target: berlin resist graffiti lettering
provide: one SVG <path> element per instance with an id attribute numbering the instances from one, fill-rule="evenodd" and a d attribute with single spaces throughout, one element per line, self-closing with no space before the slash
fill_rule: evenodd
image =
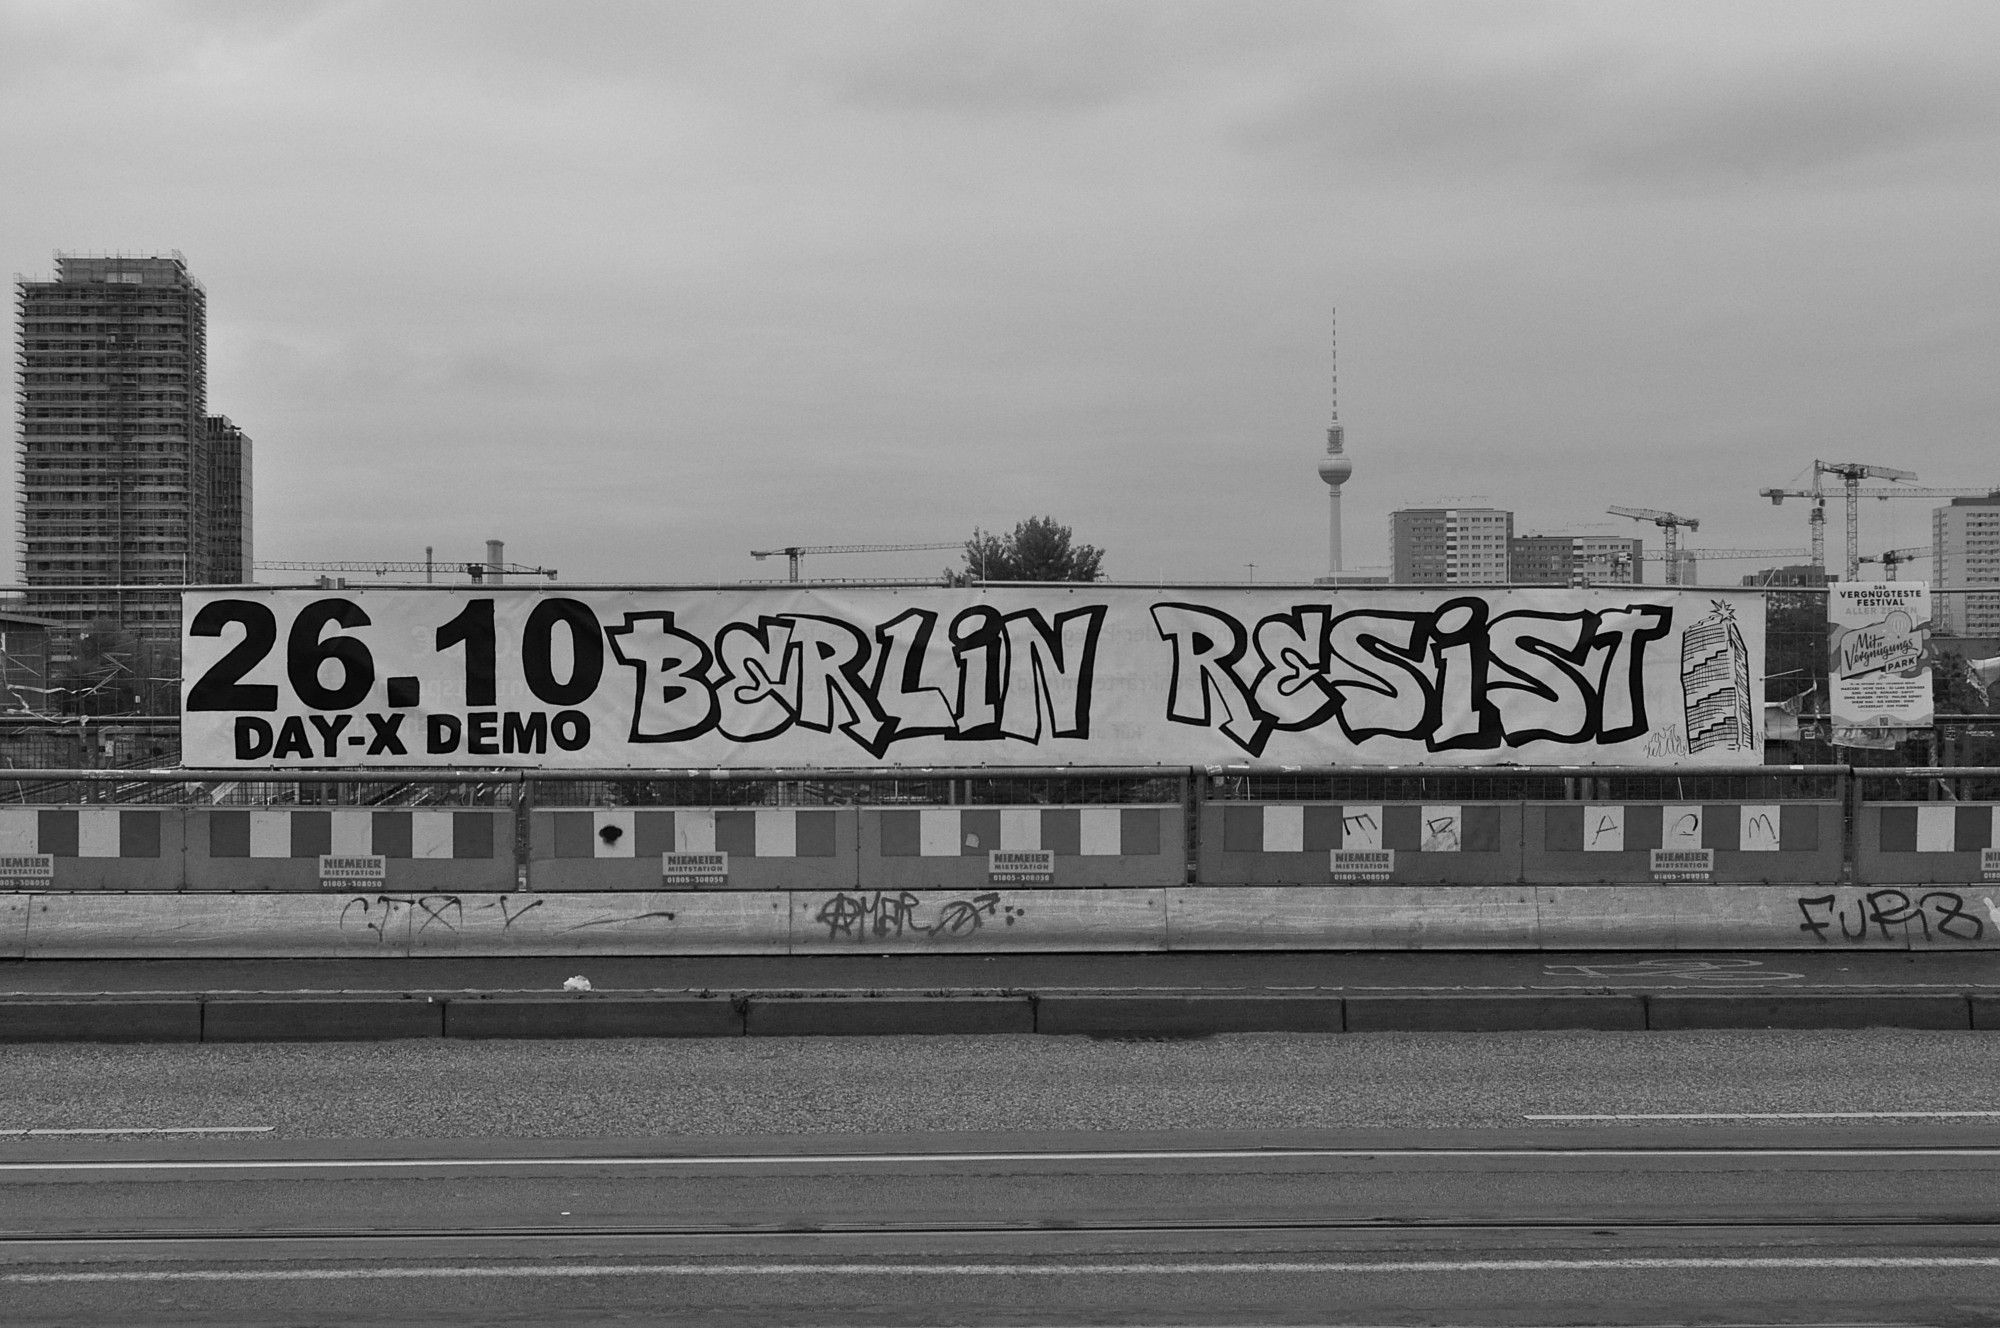
<path id="1" fill-rule="evenodd" d="M 1464 596 L 1429 611 L 1354 611 L 1336 616 L 1328 606 L 1304 604 L 1248 624 L 1225 612 L 1189 603 L 1156 604 L 1151 614 L 1174 653 L 1167 715 L 1174 723 L 1220 730 L 1247 754 L 1261 755 L 1273 733 L 1336 725 L 1346 741 L 1359 745 L 1379 736 L 1420 740 L 1429 752 L 1480 751 L 1542 742 L 1569 745 L 1618 743 L 1645 737 L 1649 726 L 1643 679 L 1647 647 L 1667 636 L 1672 612 L 1657 605 L 1563 613 L 1524 610 L 1493 615 L 1486 600 Z"/>
<path id="2" fill-rule="evenodd" d="M 868 591 L 485 593 L 447 590 L 189 592 L 185 624 L 187 760 L 206 766 L 506 766 L 630 768 L 1192 764 L 1219 760 L 1383 764 L 1731 764 L 1761 759 L 1754 680 L 1761 676 L 1761 614 L 1681 590 L 1496 590 L 1482 593 L 1230 591 L 1194 598 L 1137 586 Z"/>

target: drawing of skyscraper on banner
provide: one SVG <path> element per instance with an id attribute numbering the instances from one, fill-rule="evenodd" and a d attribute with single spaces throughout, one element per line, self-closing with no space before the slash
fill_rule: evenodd
<path id="1" fill-rule="evenodd" d="M 1682 636 L 1681 675 L 1689 752 L 1723 749 L 1755 750 L 1753 682 L 1747 646 L 1735 618 L 1734 605 L 1711 599 L 1712 612 L 1688 626 Z"/>

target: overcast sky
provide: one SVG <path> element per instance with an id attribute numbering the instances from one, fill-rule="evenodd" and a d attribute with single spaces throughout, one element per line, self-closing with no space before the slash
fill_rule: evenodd
<path id="1" fill-rule="evenodd" d="M 210 296 L 210 405 L 254 438 L 259 559 L 476 558 L 488 537 L 572 582 L 782 577 L 747 550 L 785 544 L 950 541 L 1047 513 L 1105 549 L 1115 579 L 1305 579 L 1325 570 L 1329 309 L 1339 306 L 1340 411 L 1355 472 L 1344 493 L 1348 568 L 1386 564 L 1387 513 L 1396 506 L 1483 502 L 1515 511 L 1517 531 L 1659 534 L 1603 514 L 1614 503 L 1700 517 L 1695 545 L 1802 548 L 1806 505 L 1769 506 L 1757 489 L 1806 482 L 1813 458 L 1897 465 L 1940 487 L 2000 482 L 2000 5 L 1989 3 L 1093 3 L 118 3 L 0 0 L 0 253 L 13 274 L 47 280 L 55 252 L 182 252 Z M 1929 501 L 1867 503 L 1867 547 L 1928 543 Z M 815 559 L 824 575 L 932 574 L 952 553 Z M 1756 565 L 1714 563 L 1705 581 Z"/>

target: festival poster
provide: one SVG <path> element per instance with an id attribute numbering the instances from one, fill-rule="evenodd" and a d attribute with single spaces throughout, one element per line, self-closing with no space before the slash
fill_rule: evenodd
<path id="1" fill-rule="evenodd" d="M 1933 697 L 1928 642 L 1931 614 L 1928 582 L 1834 583 L 1828 587 L 1830 718 L 1835 746 L 1892 747 L 1908 730 L 1929 728 L 1933 721 Z"/>

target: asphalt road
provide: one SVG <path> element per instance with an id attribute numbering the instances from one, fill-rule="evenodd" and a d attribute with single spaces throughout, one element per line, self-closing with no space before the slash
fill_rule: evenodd
<path id="1" fill-rule="evenodd" d="M 0 1167 L 0 1322 L 1046 1324 L 1095 1323 L 1991 1323 L 2000 1321 L 2000 1108 L 1985 1034 L 1828 1033 L 1239 1036 L 1170 1043 L 1015 1037 L 669 1042 L 0 1047 L 0 1131 Z"/>

